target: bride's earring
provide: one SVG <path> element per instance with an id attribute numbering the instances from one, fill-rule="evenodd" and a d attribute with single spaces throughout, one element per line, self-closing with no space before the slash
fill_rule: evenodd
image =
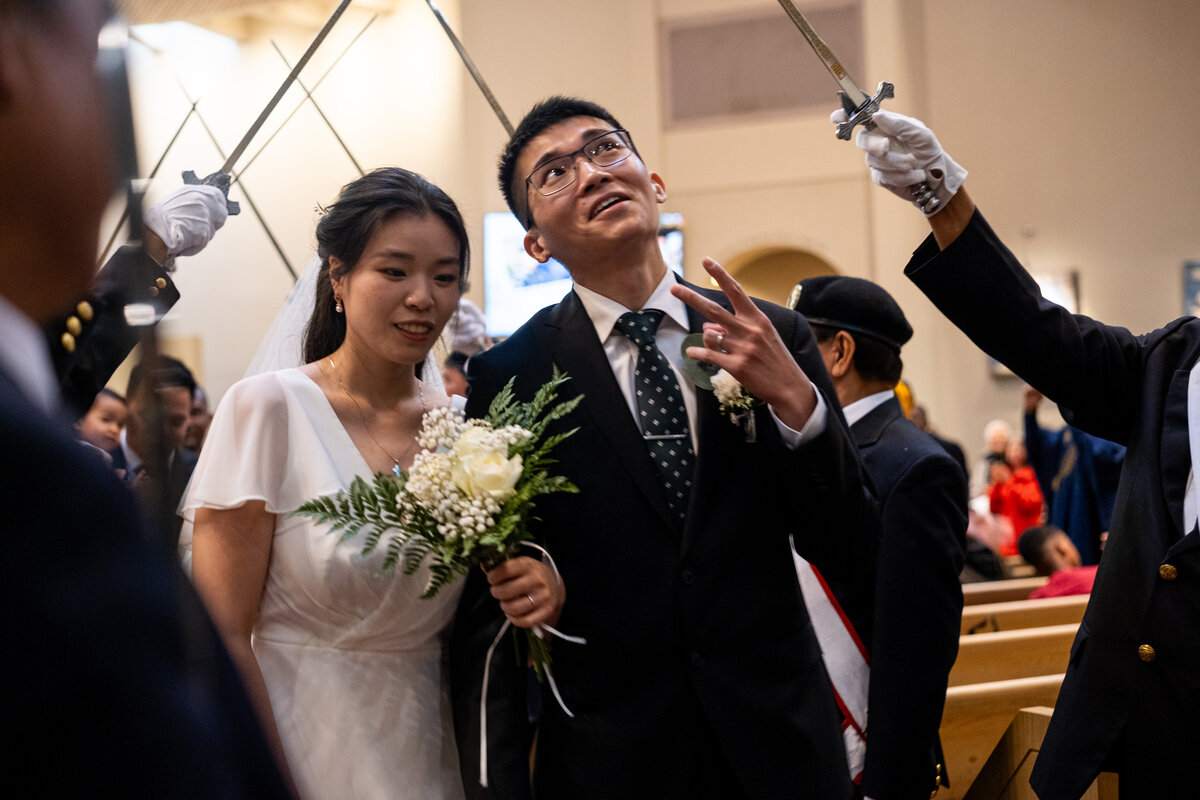
<path id="1" fill-rule="evenodd" d="M 335 312 L 341 314 L 339 313 L 343 313 L 343 307 L 340 298 L 335 296 Z"/>

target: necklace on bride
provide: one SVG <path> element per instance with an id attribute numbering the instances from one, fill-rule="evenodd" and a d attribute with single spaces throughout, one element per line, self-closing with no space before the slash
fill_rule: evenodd
<path id="1" fill-rule="evenodd" d="M 384 455 L 393 462 L 392 472 L 396 477 L 400 477 L 401 471 L 399 458 L 395 457 L 381 444 L 372 431 L 367 421 L 364 410 L 347 388 L 339 374 L 331 356 L 326 357 L 331 367 L 331 371 L 338 385 L 357 410 L 361 421 L 368 435 Z M 423 414 L 429 411 L 424 394 L 424 383 L 418 379 L 417 383 L 418 395 L 422 406 Z M 406 456 L 416 442 L 415 437 L 413 443 L 404 449 L 400 455 Z"/>

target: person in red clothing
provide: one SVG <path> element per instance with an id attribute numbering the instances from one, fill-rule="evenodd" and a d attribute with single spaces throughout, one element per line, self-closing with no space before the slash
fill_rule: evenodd
<path id="1" fill-rule="evenodd" d="M 1039 575 L 1049 575 L 1049 582 L 1031 592 L 1030 599 L 1083 594 L 1090 594 L 1098 565 L 1081 566 L 1081 558 L 1078 550 L 1067 534 L 1053 525 L 1038 525 L 1025 530 L 1019 538 L 1019 549 L 1023 558 L 1035 567 Z"/>
<path id="2" fill-rule="evenodd" d="M 1017 540 L 1020 533 L 1042 521 L 1044 499 L 1034 471 L 1027 463 L 1027 456 L 1023 440 L 1011 439 L 1006 448 L 1005 461 L 993 464 L 991 470 L 991 479 L 987 491 L 992 512 L 1003 515 L 1012 523 L 1012 538 L 999 543 L 999 553 L 1005 556 L 1018 554 Z"/>

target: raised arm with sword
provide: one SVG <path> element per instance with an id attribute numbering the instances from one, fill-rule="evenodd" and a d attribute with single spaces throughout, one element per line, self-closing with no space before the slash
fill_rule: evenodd
<path id="1" fill-rule="evenodd" d="M 352 0 L 342 0 L 299 60 L 294 66 L 274 95 L 228 157 L 220 169 L 200 179 L 193 170 L 184 171 L 183 176 L 184 184 L 202 184 L 217 187 L 225 193 L 227 199 L 228 213 L 233 216 L 241 212 L 238 202 L 228 200 L 228 193 L 231 182 L 233 168 L 267 119 L 341 16 Z"/>
<path id="2" fill-rule="evenodd" d="M 861 89 L 823 40 L 816 32 L 791 0 L 777 0 L 814 50 L 823 64 L 841 88 L 838 94 L 847 117 L 845 121 L 837 124 L 837 137 L 844 140 L 851 140 L 855 126 L 862 125 L 869 130 L 874 129 L 873 115 L 878 111 L 883 100 L 894 97 L 894 84 L 885 81 L 881 81 L 873 97 Z M 940 201 L 933 190 L 924 182 L 908 187 L 914 203 L 924 211 L 926 215 L 931 215 L 939 209 Z"/>

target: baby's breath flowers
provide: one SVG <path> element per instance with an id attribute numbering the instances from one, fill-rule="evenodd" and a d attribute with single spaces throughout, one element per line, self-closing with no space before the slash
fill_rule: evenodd
<path id="1" fill-rule="evenodd" d="M 359 476 L 347 490 L 303 504 L 296 513 L 312 516 L 349 538 L 365 531 L 363 554 L 371 553 L 386 536 L 387 555 L 383 568 L 390 571 L 403 558 L 405 575 L 427 563 L 431 574 L 424 596 L 431 597 L 444 585 L 479 563 L 491 564 L 513 555 L 520 543 L 531 538 L 526 523 L 538 495 L 578 491 L 568 479 L 548 473 L 550 450 L 575 430 L 548 435 L 549 425 L 575 409 L 582 396 L 556 404 L 557 389 L 569 378 L 556 370 L 553 379 L 542 387 L 530 402 L 516 403 L 511 382 L 496 396 L 485 419 L 466 420 L 461 412 L 449 407 L 432 409 L 425 413 L 417 439 L 421 449 L 407 474 L 378 473 L 370 483 Z"/>

